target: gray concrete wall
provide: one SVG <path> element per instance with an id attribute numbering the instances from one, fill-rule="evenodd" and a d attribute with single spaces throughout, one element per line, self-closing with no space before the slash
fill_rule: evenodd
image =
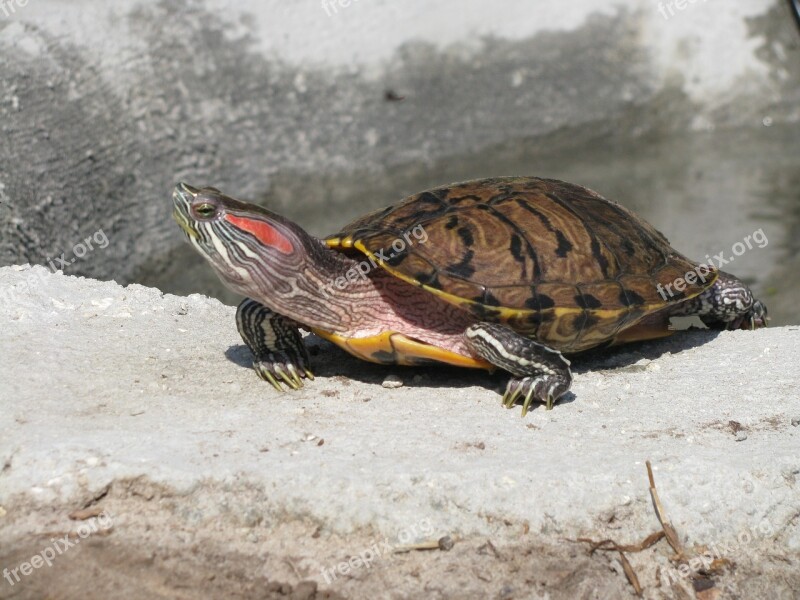
<path id="1" fill-rule="evenodd" d="M 796 32 L 786 4 L 777 0 L 689 3 L 673 12 L 653 0 L 596 1 L 515 0 L 502 3 L 449 0 L 435 3 L 362 0 L 324 7 L 319 1 L 101 1 L 6 0 L 0 17 L 0 264 L 45 264 L 65 252 L 68 273 L 172 285 L 183 277 L 196 287 L 197 258 L 180 249 L 181 239 L 169 218 L 169 190 L 176 180 L 212 183 L 235 195 L 267 202 L 320 234 L 369 207 L 386 204 L 427 184 L 441 183 L 449 172 L 440 166 L 470 157 L 488 160 L 497 145 L 527 139 L 542 148 L 561 132 L 567 152 L 605 136 L 633 139 L 675 131 L 692 131 L 798 123 L 800 78 Z M 84 252 L 75 245 L 101 231 L 109 246 Z"/>

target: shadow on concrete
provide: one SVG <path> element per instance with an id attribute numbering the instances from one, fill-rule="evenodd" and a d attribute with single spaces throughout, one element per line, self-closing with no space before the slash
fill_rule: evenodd
<path id="1" fill-rule="evenodd" d="M 305 338 L 315 377 L 322 379 L 352 380 L 368 384 L 380 385 L 391 374 L 399 375 L 403 381 L 403 386 L 413 388 L 458 388 L 481 387 L 502 396 L 508 380 L 508 374 L 500 369 L 492 374 L 484 371 L 447 366 L 400 367 L 374 364 L 356 359 L 331 343 L 312 334 Z M 618 370 L 631 371 L 645 370 L 646 366 L 637 364 L 643 359 L 651 361 L 661 356 L 701 346 L 716 338 L 720 331 L 693 329 L 678 332 L 670 338 L 655 341 L 635 342 L 616 347 L 592 349 L 571 358 L 573 373 L 578 375 L 595 370 Z M 252 369 L 253 355 L 244 344 L 229 347 L 225 354 L 228 360 L 246 369 Z M 559 400 L 558 405 L 569 404 L 579 399 L 574 393 L 568 392 Z"/>

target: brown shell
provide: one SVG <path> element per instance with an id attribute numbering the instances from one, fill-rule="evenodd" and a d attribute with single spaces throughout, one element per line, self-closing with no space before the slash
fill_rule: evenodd
<path id="1" fill-rule="evenodd" d="M 361 217 L 325 241 L 333 248 L 356 248 L 370 256 L 382 251 L 387 260 L 381 265 L 395 275 L 465 308 L 486 320 L 500 321 L 563 350 L 578 351 L 611 339 L 647 315 L 699 294 L 715 282 L 716 273 L 708 274 L 705 282 L 698 282 L 665 299 L 657 286 L 671 285 L 698 265 L 675 251 L 661 233 L 626 208 L 583 187 L 559 181 L 525 177 L 476 180 L 428 190 L 382 210 Z"/>

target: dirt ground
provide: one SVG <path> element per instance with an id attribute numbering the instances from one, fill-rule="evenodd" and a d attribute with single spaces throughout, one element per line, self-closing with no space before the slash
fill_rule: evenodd
<path id="1" fill-rule="evenodd" d="M 72 505 L 53 510 L 19 506 L 4 517 L 1 532 L 0 564 L 10 570 L 0 586 L 0 599 L 103 600 L 224 598 L 229 599 L 399 598 L 588 599 L 621 599 L 637 597 L 617 551 L 591 551 L 589 543 L 527 531 L 525 524 L 506 522 L 509 534 L 504 543 L 484 536 L 462 539 L 453 534 L 451 549 L 408 550 L 404 547 L 384 545 L 384 541 L 367 531 L 343 538 L 309 521 L 292 521 L 269 526 L 257 522 L 248 527 L 233 527 L 220 521 L 201 521 L 190 527 L 175 527 L 175 515 L 181 511 L 181 499 L 163 494 L 154 486 L 146 488 L 139 482 L 126 488 L 117 486 L 81 514 Z M 624 553 L 647 599 L 695 598 L 705 600 L 766 598 L 782 600 L 800 599 L 800 555 L 787 556 L 776 547 L 747 545 L 743 550 L 712 549 L 721 556 L 708 569 L 699 560 L 684 578 L 678 562 L 669 562 L 674 553 L 664 538 L 643 551 Z M 15 575 L 10 571 L 50 548 L 61 550 L 50 562 L 33 569 L 12 585 Z M 614 538 L 615 523 L 607 523 L 605 528 L 586 533 L 597 541 Z M 646 531 L 637 540 L 615 539 L 618 544 L 637 544 L 654 531 Z M 368 566 L 352 557 L 369 557 L 368 548 L 374 556 Z M 675 568 L 669 576 L 660 567 L 672 564 Z M 705 548 L 693 548 L 688 553 L 702 552 Z"/>

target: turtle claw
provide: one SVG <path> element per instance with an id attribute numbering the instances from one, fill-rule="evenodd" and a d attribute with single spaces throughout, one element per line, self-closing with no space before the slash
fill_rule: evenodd
<path id="1" fill-rule="evenodd" d="M 552 410 L 555 401 L 564 391 L 562 381 L 554 380 L 544 376 L 533 377 L 512 378 L 508 384 L 503 399 L 503 405 L 507 408 L 512 408 L 520 397 L 523 399 L 522 406 L 522 417 L 525 417 L 534 401 L 544 403 L 547 410 Z"/>
<path id="2" fill-rule="evenodd" d="M 301 379 L 294 364 L 288 362 L 287 369 L 289 372 L 287 380 L 295 389 L 299 389 L 303 384 Z"/>
<path id="3" fill-rule="evenodd" d="M 280 384 L 271 373 L 267 370 L 262 368 L 258 365 L 253 365 L 258 375 L 263 379 L 269 382 L 277 391 L 282 392 L 283 389 Z"/>
<path id="4" fill-rule="evenodd" d="M 522 413 L 523 419 L 527 414 L 531 404 L 535 396 L 534 391 L 536 390 L 532 389 L 526 394 L 523 404 Z M 552 394 L 548 394 L 546 400 L 544 401 L 546 410 L 552 410 L 554 402 Z"/>
<path id="5" fill-rule="evenodd" d="M 303 386 L 302 376 L 313 380 L 313 373 L 305 366 L 303 358 L 292 359 L 286 352 L 274 352 L 254 361 L 253 366 L 259 376 L 270 383 L 277 391 L 284 391 L 283 384 L 294 390 L 300 390 Z"/>
<path id="6" fill-rule="evenodd" d="M 510 409 L 514 406 L 521 392 L 521 387 L 519 384 L 519 380 L 511 379 L 508 384 L 505 392 L 503 396 L 502 403 L 505 408 Z"/>
<path id="7" fill-rule="evenodd" d="M 533 392 L 533 388 L 526 395 L 523 403 L 522 414 L 523 419 L 527 414 L 532 400 Z"/>
<path id="8" fill-rule="evenodd" d="M 292 371 L 294 379 L 298 385 L 302 386 L 303 385 L 301 373 L 296 369 L 294 365 L 292 365 Z M 302 375 L 303 374 L 307 374 L 307 369 L 303 369 Z"/>

